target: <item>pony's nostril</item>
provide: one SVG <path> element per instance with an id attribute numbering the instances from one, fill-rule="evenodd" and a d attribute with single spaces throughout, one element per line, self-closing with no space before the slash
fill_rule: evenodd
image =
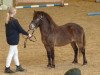
<path id="1" fill-rule="evenodd" d="M 31 24 L 32 28 L 32 29 L 36 26 L 34 24 Z"/>
<path id="2" fill-rule="evenodd" d="M 34 29 L 35 28 L 34 24 L 30 24 L 29 27 L 29 29 Z"/>

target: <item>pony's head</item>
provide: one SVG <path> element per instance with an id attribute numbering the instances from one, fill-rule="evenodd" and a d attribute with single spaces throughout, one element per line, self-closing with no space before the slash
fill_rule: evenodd
<path id="1" fill-rule="evenodd" d="M 35 28 L 40 27 L 38 26 L 42 23 L 43 15 L 40 11 L 34 11 L 34 15 L 33 19 L 30 24 L 29 27 L 29 29 L 33 30 Z"/>

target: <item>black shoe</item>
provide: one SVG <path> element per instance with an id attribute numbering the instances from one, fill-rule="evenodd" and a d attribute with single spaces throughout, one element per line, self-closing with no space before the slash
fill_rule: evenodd
<path id="1" fill-rule="evenodd" d="M 5 67 L 5 73 L 13 73 L 15 72 L 11 70 L 10 67 Z"/>
<path id="2" fill-rule="evenodd" d="M 26 70 L 22 68 L 20 64 L 19 66 L 16 66 L 16 71 L 21 71 L 22 72 Z"/>

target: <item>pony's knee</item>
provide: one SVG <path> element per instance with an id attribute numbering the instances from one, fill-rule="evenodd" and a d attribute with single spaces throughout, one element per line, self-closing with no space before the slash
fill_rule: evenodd
<path id="1" fill-rule="evenodd" d="M 85 48 L 83 47 L 81 48 L 79 48 L 82 53 L 85 53 Z"/>

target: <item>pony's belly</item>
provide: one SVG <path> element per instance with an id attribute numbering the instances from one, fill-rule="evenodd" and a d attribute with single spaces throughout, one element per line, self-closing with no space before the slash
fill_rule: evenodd
<path id="1" fill-rule="evenodd" d="M 70 43 L 71 41 L 71 36 L 67 33 L 66 33 L 62 32 L 64 33 L 60 33 L 56 35 L 55 36 L 54 41 L 55 41 L 54 45 L 57 46 L 63 46 Z"/>
<path id="2" fill-rule="evenodd" d="M 55 44 L 55 46 L 64 46 L 68 44 L 68 43 L 64 44 Z"/>
<path id="3" fill-rule="evenodd" d="M 63 40 L 56 40 L 54 45 L 57 46 L 64 46 L 70 43 L 70 40 L 66 40 L 62 39 Z"/>

